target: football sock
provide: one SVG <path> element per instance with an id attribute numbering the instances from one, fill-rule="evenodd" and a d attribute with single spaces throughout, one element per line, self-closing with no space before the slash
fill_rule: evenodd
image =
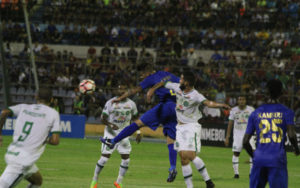
<path id="1" fill-rule="evenodd" d="M 126 159 L 125 161 L 124 158 L 121 162 L 120 168 L 119 170 L 119 174 L 116 182 L 119 184 L 121 184 L 122 181 L 124 176 L 125 176 L 126 172 L 127 172 L 130 160 L 131 159 Z"/>
<path id="2" fill-rule="evenodd" d="M 187 186 L 187 188 L 193 188 L 192 175 L 192 169 L 189 163 L 188 165 L 182 166 L 182 171 L 185 182 Z"/>
<path id="3" fill-rule="evenodd" d="M 249 162 L 250 160 L 250 174 L 252 169 L 253 163 L 253 161 L 251 157 L 250 158 Z"/>
<path id="4" fill-rule="evenodd" d="M 40 186 L 36 185 L 34 185 L 30 183 L 27 187 L 28 188 L 40 188 Z"/>
<path id="5" fill-rule="evenodd" d="M 113 144 L 117 143 L 123 139 L 131 135 L 139 129 L 139 127 L 135 122 L 130 125 L 126 127 L 113 139 L 112 138 L 112 142 Z"/>
<path id="6" fill-rule="evenodd" d="M 98 180 L 98 177 L 101 171 L 104 167 L 105 163 L 107 162 L 109 158 L 102 156 L 101 157 L 98 161 L 95 168 L 93 180 L 96 181 Z"/>
<path id="7" fill-rule="evenodd" d="M 199 172 L 205 181 L 210 180 L 210 178 L 204 163 L 202 159 L 198 157 L 194 157 L 196 158 L 192 161 L 196 168 Z"/>
<path id="8" fill-rule="evenodd" d="M 170 171 L 176 169 L 177 153 L 176 149 L 175 151 L 174 149 L 174 145 L 173 143 L 168 145 L 169 154 L 170 170 Z"/>
<path id="9" fill-rule="evenodd" d="M 232 161 L 234 172 L 234 174 L 239 174 L 239 157 L 237 157 L 234 155 L 233 154 Z"/>

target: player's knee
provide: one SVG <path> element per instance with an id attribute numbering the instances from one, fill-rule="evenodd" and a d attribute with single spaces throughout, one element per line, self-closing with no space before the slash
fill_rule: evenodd
<path id="1" fill-rule="evenodd" d="M 129 159 L 129 154 L 122 154 L 121 157 L 123 160 Z"/>
<path id="2" fill-rule="evenodd" d="M 185 158 L 181 158 L 181 165 L 188 165 L 190 161 L 189 159 Z"/>

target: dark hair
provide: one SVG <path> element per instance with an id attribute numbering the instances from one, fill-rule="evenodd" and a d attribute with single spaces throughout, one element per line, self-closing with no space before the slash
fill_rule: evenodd
<path id="1" fill-rule="evenodd" d="M 138 67 L 138 71 L 143 72 L 148 71 L 152 71 L 153 69 L 153 65 L 149 63 L 141 63 Z"/>
<path id="2" fill-rule="evenodd" d="M 246 99 L 247 101 L 247 97 L 246 93 L 241 92 L 241 94 L 240 92 L 237 96 L 237 98 L 242 97 Z"/>
<path id="3" fill-rule="evenodd" d="M 196 82 L 196 78 L 193 72 L 189 71 L 184 71 L 186 72 L 182 73 L 184 78 L 185 79 L 183 80 L 188 82 L 190 86 L 194 86 Z"/>
<path id="4" fill-rule="evenodd" d="M 268 93 L 271 98 L 272 99 L 276 100 L 277 99 L 282 95 L 283 86 L 280 80 L 276 79 L 273 79 L 268 81 L 266 87 L 268 91 Z"/>
<path id="5" fill-rule="evenodd" d="M 38 100 L 44 100 L 46 102 L 50 102 L 50 101 L 52 97 L 52 90 L 49 88 L 39 88 L 38 95 Z"/>

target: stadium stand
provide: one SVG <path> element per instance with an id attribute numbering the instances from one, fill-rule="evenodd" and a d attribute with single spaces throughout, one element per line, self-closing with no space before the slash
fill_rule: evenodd
<path id="1" fill-rule="evenodd" d="M 98 89 L 94 96 L 97 106 L 102 107 L 104 102 L 113 95 L 113 91 L 120 80 L 124 80 L 128 83 L 134 85 L 138 82 L 138 73 L 136 67 L 141 62 L 149 62 L 155 64 L 156 68 L 171 71 L 177 74 L 187 69 L 192 69 L 198 76 L 198 88 L 207 98 L 228 101 L 232 106 L 236 104 L 234 97 L 239 91 L 247 92 L 253 106 L 257 106 L 263 102 L 263 87 L 269 79 L 276 78 L 284 82 L 285 92 L 282 102 L 296 111 L 297 121 L 300 121 L 300 66 L 299 1 L 269 0 L 250 0 L 246 1 L 234 0 L 219 1 L 211 0 L 173 0 L 147 1 L 143 0 L 133 1 L 117 0 L 113 1 L 89 0 L 83 1 L 45 0 L 43 1 L 28 1 L 28 8 L 30 15 L 32 35 L 37 66 L 37 70 L 40 83 L 52 87 L 54 96 L 64 103 L 63 108 L 65 113 L 73 113 L 73 102 L 78 94 L 77 85 L 81 79 L 88 77 L 96 81 Z M 27 37 L 21 5 L 19 1 L 10 2 L 1 0 L 1 9 L 0 13 L 3 29 L 3 38 L 5 42 L 6 59 L 9 63 L 9 72 L 13 102 L 34 102 L 33 78 L 30 72 L 29 49 L 26 44 L 22 50 L 13 49 L 18 45 L 26 43 Z M 90 102 L 89 96 L 84 98 L 85 114 L 96 120 L 94 112 L 98 107 L 87 107 Z M 64 45 L 77 46 L 89 46 L 84 56 L 68 49 Z M 141 113 L 149 108 L 141 96 L 135 98 Z M 217 118 L 224 119 L 228 114 L 222 111 Z M 210 49 L 210 56 L 203 52 Z M 212 112 L 209 116 L 218 112 Z"/>

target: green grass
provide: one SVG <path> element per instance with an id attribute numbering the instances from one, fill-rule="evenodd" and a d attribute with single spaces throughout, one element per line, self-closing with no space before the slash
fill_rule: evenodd
<path id="1" fill-rule="evenodd" d="M 100 154 L 100 144 L 97 140 L 89 139 L 84 140 L 74 139 L 61 139 L 60 146 L 47 146 L 46 151 L 37 163 L 43 176 L 43 188 L 88 188 L 93 175 L 95 165 L 99 158 Z M 124 188 L 184 188 L 185 186 L 181 171 L 181 166 L 178 159 L 178 175 L 174 183 L 166 183 L 169 165 L 168 160 L 168 153 L 166 145 L 161 143 L 143 143 L 137 144 L 132 142 L 133 147 L 129 169 L 123 181 Z M 217 187 L 228 188 L 247 188 L 249 181 L 248 175 L 249 173 L 249 166 L 246 162 L 249 158 L 245 151 L 242 152 L 240 159 L 240 180 L 233 179 L 233 173 L 231 161 L 232 153 L 230 148 L 203 147 L 199 156 L 203 159 L 206 164 L 207 169 L 210 175 Z M 120 156 L 115 152 L 100 174 L 98 187 L 103 188 L 113 188 L 113 183 L 117 178 L 120 162 Z M 288 153 L 289 188 L 297 188 L 300 184 L 300 162 L 299 157 L 295 157 L 292 153 Z M 11 140 L 11 137 L 4 136 L 4 145 L 0 149 L 0 172 L 4 171 L 5 165 L 4 159 L 4 154 L 8 145 Z M 193 181 L 195 187 L 204 187 L 205 184 L 197 170 L 193 167 Z M 18 187 L 26 187 L 27 182 L 23 181 Z"/>

